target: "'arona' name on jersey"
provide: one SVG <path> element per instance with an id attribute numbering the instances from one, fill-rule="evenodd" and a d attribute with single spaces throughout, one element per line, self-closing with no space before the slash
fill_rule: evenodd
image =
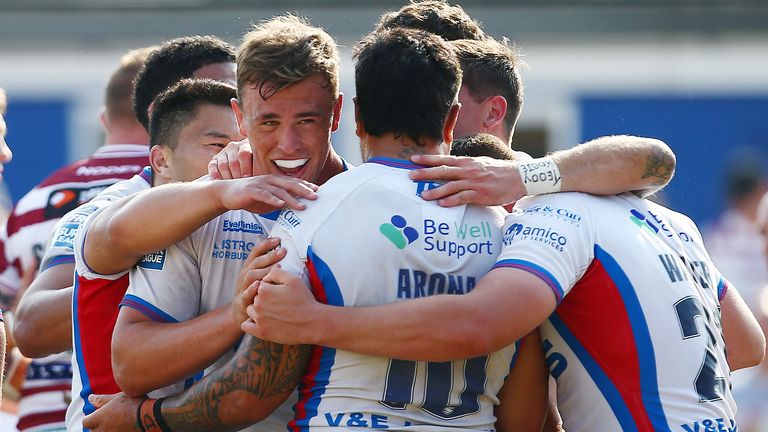
<path id="1" fill-rule="evenodd" d="M 108 175 L 127 174 L 136 172 L 137 173 L 141 171 L 142 167 L 138 165 L 114 165 L 110 166 L 96 166 L 92 167 L 86 166 L 81 166 L 77 168 L 75 174 L 79 176 L 99 176 Z"/>
<path id="2" fill-rule="evenodd" d="M 264 234 L 265 232 L 264 228 L 258 223 L 242 221 L 243 220 L 233 221 L 227 220 L 225 219 L 223 223 L 223 231 L 228 232 L 242 232 L 254 234 Z"/>
<path id="3" fill-rule="evenodd" d="M 397 290 L 399 299 L 406 299 L 423 297 L 441 294 L 464 294 L 470 292 L 476 284 L 476 278 L 472 276 L 455 275 L 440 273 L 434 273 L 430 274 L 423 271 L 408 269 L 399 269 Z"/>

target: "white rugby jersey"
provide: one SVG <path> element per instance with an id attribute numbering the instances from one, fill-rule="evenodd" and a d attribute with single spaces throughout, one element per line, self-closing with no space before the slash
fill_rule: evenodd
<path id="1" fill-rule="evenodd" d="M 117 200 L 141 191 L 149 189 L 151 184 L 151 170 L 146 166 L 139 174 L 114 184 L 101 192 L 89 202 L 74 209 L 61 218 L 54 228 L 52 236 L 42 260 L 41 271 L 60 264 L 75 263 L 73 303 L 73 342 L 74 352 L 58 355 L 68 366 L 72 377 L 71 390 L 71 402 L 65 407 L 67 430 L 72 431 L 82 430 L 84 402 L 90 393 L 111 394 L 119 391 L 116 385 L 104 385 L 106 378 L 93 370 L 105 365 L 102 352 L 109 354 L 111 343 L 111 335 L 117 313 L 117 303 L 124 292 L 112 285 L 112 280 L 104 280 L 105 276 L 85 279 L 82 275 L 93 275 L 82 260 L 82 238 L 79 234 L 85 231 L 94 214 L 98 214 Z M 103 300 L 105 296 L 114 295 L 115 290 L 119 292 L 116 302 L 110 303 Z M 105 363 L 108 367 L 109 382 L 114 383 L 111 370 L 111 360 L 108 356 Z M 89 413 L 94 410 L 88 403 Z M 107 335 L 96 338 L 92 335 Z M 88 348 L 86 353 L 84 347 Z"/>
<path id="2" fill-rule="evenodd" d="M 501 248 L 501 229 L 505 212 L 499 207 L 464 206 L 444 208 L 420 198 L 420 192 L 438 186 L 430 182 L 412 182 L 407 171 L 420 167 L 406 161 L 374 157 L 358 168 L 334 177 L 320 188 L 319 198 L 302 211 L 283 210 L 270 235 L 280 238 L 289 255 L 281 261 L 282 268 L 306 277 L 318 301 L 339 306 L 359 306 L 391 303 L 401 300 L 440 294 L 465 294 L 491 268 Z M 494 431 L 494 405 L 498 403 L 497 394 L 509 372 L 514 353 L 514 345 L 486 356 L 451 362 L 414 362 L 364 355 L 315 346 L 299 388 L 299 399 L 289 431 L 306 431 L 389 428 L 397 430 L 432 431 L 461 430 Z"/>
<path id="3" fill-rule="evenodd" d="M 147 256 L 130 272 L 130 286 L 120 305 L 131 307 L 157 322 L 180 322 L 189 320 L 231 302 L 235 293 L 237 278 L 245 260 L 254 246 L 267 237 L 267 232 L 278 212 L 268 215 L 261 216 L 242 210 L 232 210 L 217 217 L 180 242 L 162 251 Z M 285 426 L 292 416 L 290 409 L 295 397 L 285 403 L 267 419 L 244 430 L 255 431 L 274 431 L 285 430 Z M 188 381 L 188 385 L 226 364 L 231 359 L 239 343 L 204 371 Z"/>
<path id="4" fill-rule="evenodd" d="M 727 288 L 727 284 L 712 263 L 703 246 L 700 234 L 693 222 L 685 216 L 630 194 L 608 197 L 597 197 L 579 193 L 565 193 L 528 198 L 518 201 L 512 214 L 507 217 L 504 233 L 504 248 L 495 267 L 513 267 L 529 271 L 544 280 L 553 291 L 559 303 L 555 312 L 541 327 L 543 346 L 552 375 L 557 379 L 559 409 L 568 432 L 663 431 L 737 431 L 734 421 L 736 407 L 730 391 L 730 376 L 720 324 L 719 302 Z"/>
<path id="5" fill-rule="evenodd" d="M 147 144 L 110 144 L 100 148 L 89 158 L 75 162 L 53 173 L 17 202 L 0 236 L 0 293 L 5 301 L 10 301 L 17 296 L 22 270 L 39 265 L 55 224 L 67 213 L 86 202 L 111 185 L 139 173 L 147 162 L 148 148 Z M 64 428 L 65 410 L 69 402 L 72 371 L 69 352 L 34 360 L 29 367 L 21 392 L 18 429 L 22 431 L 57 430 Z"/>

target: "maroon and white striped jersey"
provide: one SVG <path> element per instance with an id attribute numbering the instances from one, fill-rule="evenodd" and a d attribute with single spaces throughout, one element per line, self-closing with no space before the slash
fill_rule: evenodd
<path id="1" fill-rule="evenodd" d="M 0 231 L 0 307 L 12 304 L 19 291 L 22 273 L 26 270 L 38 267 L 55 224 L 65 214 L 91 199 L 111 185 L 141 172 L 148 162 L 148 146 L 144 144 L 110 144 L 102 147 L 90 157 L 73 163 L 55 172 L 30 191 L 16 203 L 7 223 Z M 71 352 L 34 360 L 30 366 L 21 393 L 18 428 L 22 431 L 49 430 L 63 430 L 66 408 L 71 398 L 70 393 L 72 374 L 70 362 Z"/>

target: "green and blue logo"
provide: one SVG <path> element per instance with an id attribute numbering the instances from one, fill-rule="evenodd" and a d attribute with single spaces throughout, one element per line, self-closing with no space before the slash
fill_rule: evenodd
<path id="1" fill-rule="evenodd" d="M 399 215 L 393 215 L 390 220 L 391 223 L 384 223 L 379 228 L 380 232 L 394 244 L 399 249 L 403 249 L 410 244 L 417 240 L 419 236 L 417 230 L 407 225 L 405 218 Z"/>
<path id="2" fill-rule="evenodd" d="M 646 217 L 636 209 L 631 209 L 631 214 L 630 218 L 636 225 L 642 229 L 646 229 L 649 233 L 655 235 L 659 230 L 655 225 L 648 221 Z"/>

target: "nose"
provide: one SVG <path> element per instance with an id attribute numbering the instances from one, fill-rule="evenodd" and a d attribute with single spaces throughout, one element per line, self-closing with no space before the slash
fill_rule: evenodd
<path id="1" fill-rule="evenodd" d="M 298 151 L 302 147 L 300 138 L 298 132 L 295 127 L 291 126 L 285 128 L 280 140 L 278 147 L 284 155 L 290 155 Z"/>
<path id="2" fill-rule="evenodd" d="M 13 156 L 12 152 L 10 148 L 7 144 L 4 137 L 0 137 L 0 164 L 10 162 Z"/>

